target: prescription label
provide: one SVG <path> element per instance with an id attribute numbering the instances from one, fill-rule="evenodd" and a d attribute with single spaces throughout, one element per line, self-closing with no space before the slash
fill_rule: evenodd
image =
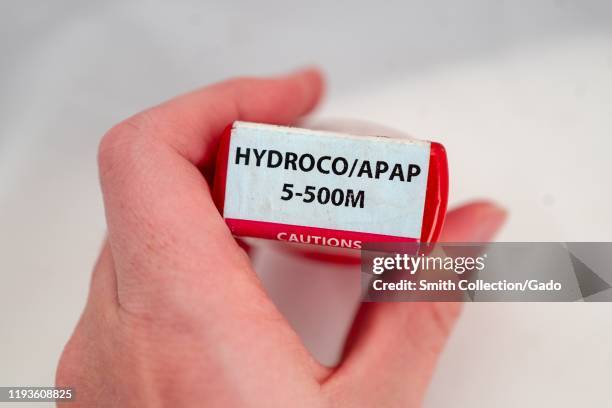
<path id="1" fill-rule="evenodd" d="M 421 235 L 429 174 L 430 142 L 374 136 L 357 136 L 339 133 L 242 122 L 235 122 L 228 131 L 218 159 L 225 162 L 216 170 L 225 174 L 217 175 L 215 183 L 215 198 L 228 225 L 235 234 L 291 241 L 324 245 L 359 248 L 364 241 L 417 241 Z"/>

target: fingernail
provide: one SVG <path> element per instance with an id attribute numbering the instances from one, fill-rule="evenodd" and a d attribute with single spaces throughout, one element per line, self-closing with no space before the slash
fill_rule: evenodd
<path id="1" fill-rule="evenodd" d="M 474 217 L 478 220 L 469 233 L 471 240 L 475 242 L 487 242 L 492 240 L 504 224 L 508 214 L 506 210 L 494 204 L 490 204 L 481 208 L 477 217 Z"/>
<path id="2" fill-rule="evenodd" d="M 310 111 L 322 97 L 325 86 L 325 80 L 322 73 L 317 67 L 312 66 L 310 67 L 306 67 L 295 71 L 291 73 L 286 77 L 290 80 L 295 81 L 302 87 L 307 96 L 307 99 L 310 99 L 312 104 L 306 111 Z"/>
<path id="3" fill-rule="evenodd" d="M 317 75 L 321 75 L 321 72 L 319 68 L 313 65 L 308 65 L 310 66 L 305 66 L 292 71 L 289 74 L 289 76 L 303 76 L 316 74 Z"/>

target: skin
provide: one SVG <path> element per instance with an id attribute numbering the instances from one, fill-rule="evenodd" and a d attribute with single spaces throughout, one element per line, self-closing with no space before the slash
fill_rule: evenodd
<path id="1" fill-rule="evenodd" d="M 361 305 L 339 366 L 330 368 L 316 362 L 263 290 L 247 255 L 232 236 L 211 200 L 209 182 L 219 136 L 226 125 L 236 119 L 289 125 L 313 109 L 322 96 L 323 82 L 318 70 L 305 70 L 288 76 L 266 79 L 244 78 L 222 82 L 176 98 L 131 117 L 110 130 L 100 142 L 98 162 L 109 234 L 94 269 L 87 304 L 78 324 L 61 357 L 57 373 L 57 385 L 76 388 L 76 401 L 71 406 L 96 407 L 397 407 L 420 406 L 439 355 L 458 316 L 461 305 L 454 303 L 370 303 Z M 449 212 L 441 241 L 488 241 L 506 218 L 503 210 L 484 200 Z"/>

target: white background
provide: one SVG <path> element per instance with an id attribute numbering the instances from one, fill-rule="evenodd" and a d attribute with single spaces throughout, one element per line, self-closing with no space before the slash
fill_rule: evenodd
<path id="1" fill-rule="evenodd" d="M 319 115 L 362 118 L 389 125 L 423 138 L 437 139 L 447 146 L 451 169 L 451 203 L 489 196 L 505 206 L 512 214 L 499 240 L 608 240 L 612 238 L 610 159 L 612 140 L 612 3 L 606 1 L 452 2 L 351 2 L 351 9 L 337 2 L 228 2 L 36 1 L 0 2 L 0 357 L 0 385 L 51 385 L 57 358 L 74 325 L 85 300 L 90 271 L 105 230 L 95 162 L 97 139 L 115 122 L 147 106 L 200 85 L 232 75 L 274 73 L 308 63 L 318 63 L 328 72 L 331 89 Z M 612 305 L 606 304 L 469 304 L 443 357 L 426 402 L 427 407 L 603 406 L 609 405 L 612 373 Z M 352 307 L 334 277 L 338 272 L 317 266 L 291 274 L 271 269 L 262 271 L 268 288 L 307 343 L 321 358 L 331 360 Z M 295 297 L 289 302 L 291 285 L 316 298 Z M 283 266 L 270 254 L 260 264 Z M 324 307 L 327 319 L 313 305 Z"/>

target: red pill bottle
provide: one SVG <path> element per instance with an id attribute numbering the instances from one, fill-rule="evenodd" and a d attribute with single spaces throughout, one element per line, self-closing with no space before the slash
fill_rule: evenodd
<path id="1" fill-rule="evenodd" d="M 217 159 L 213 192 L 215 202 L 233 234 L 240 239 L 245 248 L 266 244 L 266 241 L 250 239 L 255 238 L 281 239 L 281 241 L 267 241 L 267 245 L 272 245 L 283 251 L 288 251 L 300 256 L 324 261 L 340 263 L 359 263 L 359 250 L 337 247 L 307 244 L 282 240 L 288 236 L 304 236 L 303 232 L 312 233 L 313 229 L 321 237 L 341 235 L 351 239 L 350 242 L 418 242 L 429 243 L 436 242 L 441 232 L 447 208 L 449 181 L 449 175 L 446 151 L 440 143 L 429 141 L 429 156 L 420 234 L 417 236 L 401 237 L 351 231 L 327 230 L 300 224 L 299 220 L 289 225 L 272 222 L 263 222 L 256 216 L 249 219 L 239 219 L 227 217 L 226 211 L 226 201 L 235 199 L 229 195 L 238 193 L 235 187 L 232 191 L 227 191 L 228 164 L 231 159 L 230 147 L 235 125 L 231 124 L 226 129 L 221 138 Z M 352 120 L 327 120 L 300 125 L 308 129 L 346 133 L 355 136 L 377 135 L 395 139 L 414 139 L 396 130 L 367 122 Z M 251 183 L 244 181 L 238 194 L 254 194 L 247 191 Z M 395 206 L 401 209 L 402 203 L 395 203 Z M 319 242 L 330 242 L 323 237 Z M 251 173 L 258 171 L 254 166 Z M 295 232 L 290 235 L 283 231 Z"/>

